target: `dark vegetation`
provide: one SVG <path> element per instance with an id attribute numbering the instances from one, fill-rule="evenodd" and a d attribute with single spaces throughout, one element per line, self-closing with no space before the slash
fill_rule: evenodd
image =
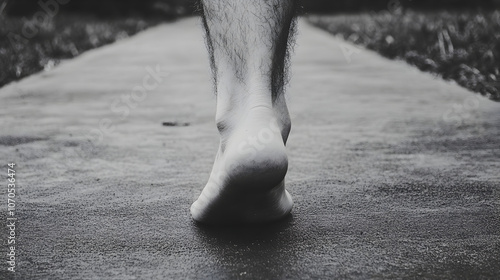
<path id="1" fill-rule="evenodd" d="M 365 13 L 358 13 L 354 15 L 322 16 L 310 16 L 310 21 L 320 27 L 347 40 L 378 52 L 384 56 L 393 59 L 402 59 L 424 71 L 435 73 L 447 80 L 453 80 L 462 86 L 484 95 L 496 101 L 500 101 L 500 11 L 463 11 L 441 12 L 400 10 L 391 12 Z"/>
<path id="2" fill-rule="evenodd" d="M 99 47 L 133 35 L 138 32 L 162 22 L 172 20 L 191 12 L 194 6 L 192 2 L 176 0 L 169 1 L 133 0 L 114 1 L 88 0 L 0 0 L 0 87 L 6 84 L 45 69 L 50 69 L 56 65 L 62 60 L 72 58 L 87 50 Z"/>
<path id="3" fill-rule="evenodd" d="M 492 9 L 496 7 L 500 7 L 500 0 L 426 0 L 346 0 L 342 1 L 322 0 L 301 0 L 303 8 L 305 13 L 329 13 L 327 14 L 335 13 L 376 11 L 380 11 L 393 9 L 398 6 L 404 7 L 407 9 L 430 10 L 440 10 L 475 9 L 479 8 L 486 9 Z"/>
<path id="4" fill-rule="evenodd" d="M 35 35 L 30 38 L 22 37 L 22 30 L 27 21 L 20 18 L 0 18 L 0 61 L 0 86 L 40 71 L 44 69 L 49 70 L 62 60 L 72 58 L 87 50 L 105 45 L 127 37 L 156 24 L 161 22 L 157 19 L 146 20 L 139 18 L 118 19 L 105 20 L 89 16 L 60 15 L 43 24 L 32 25 Z"/>
<path id="5" fill-rule="evenodd" d="M 185 14 L 193 10 L 194 4 L 194 0 L 0 0 L 0 3 L 3 2 L 7 3 L 5 10 L 6 14 L 12 16 L 22 16 L 31 15 L 39 11 L 43 11 L 42 6 L 50 6 L 49 3 L 57 3 L 61 12 L 64 13 L 90 14 L 96 16 L 108 18 L 112 17 L 149 16 L 174 17 Z"/>

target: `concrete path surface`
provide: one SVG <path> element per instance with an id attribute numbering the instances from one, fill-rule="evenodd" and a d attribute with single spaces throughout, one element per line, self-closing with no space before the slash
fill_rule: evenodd
<path id="1" fill-rule="evenodd" d="M 47 72 L 35 75 L 0 89 L 0 152 L 2 179 L 1 279 L 300 279 L 475 278 L 492 279 L 500 277 L 500 105 L 399 62 L 389 61 L 369 51 L 359 49 L 301 21 L 292 66 L 293 75 L 288 95 L 293 124 L 288 146 L 290 164 L 286 184 L 295 201 L 293 216 L 272 225 L 232 228 L 199 227 L 190 220 L 189 207 L 206 183 L 217 148 L 218 136 L 214 123 L 215 102 L 201 30 L 195 18 L 153 28 L 121 42 L 88 52 Z M 16 162 L 15 236 L 16 273 L 7 271 L 7 204 L 7 165 Z"/>

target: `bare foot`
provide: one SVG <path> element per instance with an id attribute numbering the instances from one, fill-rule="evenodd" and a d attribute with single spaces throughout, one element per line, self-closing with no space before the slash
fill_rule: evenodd
<path id="1" fill-rule="evenodd" d="M 286 106 L 283 99 L 277 107 L 257 106 L 238 110 L 238 115 L 231 116 L 232 123 L 225 121 L 217 122 L 221 136 L 221 142 L 209 180 L 198 199 L 191 205 L 191 213 L 194 220 L 204 223 L 211 224 L 256 223 L 273 221 L 281 218 L 290 213 L 293 203 L 291 196 L 285 189 L 284 180 L 288 166 L 285 144 L 290 130 L 290 123 Z"/>

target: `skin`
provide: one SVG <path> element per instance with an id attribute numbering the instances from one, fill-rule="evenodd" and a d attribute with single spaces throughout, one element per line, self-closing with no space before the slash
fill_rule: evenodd
<path id="1" fill-rule="evenodd" d="M 203 0 L 201 4 L 203 19 L 217 98 L 216 115 L 216 122 L 220 135 L 220 144 L 210 177 L 200 196 L 191 207 L 191 213 L 194 220 L 205 224 L 227 224 L 268 222 L 282 218 L 290 213 L 293 205 L 292 198 L 285 188 L 284 181 L 288 166 L 288 160 L 285 147 L 291 126 L 290 118 L 284 96 L 288 55 L 288 51 L 295 25 L 296 0 Z"/>

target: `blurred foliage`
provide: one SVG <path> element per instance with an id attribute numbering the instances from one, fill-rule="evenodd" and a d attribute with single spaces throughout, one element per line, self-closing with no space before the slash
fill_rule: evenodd
<path id="1" fill-rule="evenodd" d="M 193 10 L 195 0 L 104 0 L 14 0 L 0 0 L 0 3 L 5 2 L 5 14 L 13 16 L 22 16 L 31 15 L 36 12 L 43 10 L 42 6 L 49 7 L 58 6 L 58 12 L 68 13 L 89 14 L 94 16 L 105 17 L 111 17 L 147 16 L 156 15 L 166 18 L 172 18 L 189 13 Z"/>
<path id="2" fill-rule="evenodd" d="M 132 35 L 162 21 L 171 20 L 190 13 L 194 10 L 194 0 L 59 0 L 0 0 L 0 86 L 42 70 L 54 67 L 60 60 L 72 58 L 87 50 L 101 46 Z"/>
<path id="3" fill-rule="evenodd" d="M 62 14 L 45 21 L 41 22 L 15 17 L 0 17 L 0 86 L 40 71 L 44 69 L 49 70 L 62 60 L 72 58 L 87 50 L 101 46 L 125 38 L 160 22 L 160 19 L 118 18 L 105 20 L 89 16 L 66 15 Z M 30 38 L 23 35 L 26 28 L 30 30 Z"/>
<path id="4" fill-rule="evenodd" d="M 321 16 L 310 16 L 309 20 L 314 24 L 353 43 L 362 45 L 369 49 L 374 50 L 391 59 L 402 59 L 424 71 L 435 73 L 447 80 L 453 80 L 462 86 L 500 102 L 500 11 L 483 12 L 479 11 L 463 11 L 421 12 L 399 10 L 395 12 L 366 13 L 355 15 Z"/>
<path id="5" fill-rule="evenodd" d="M 490 9 L 488 8 L 500 7 L 500 0 L 427 0 L 339 0 L 335 1 L 329 0 L 302 0 L 303 11 L 307 13 L 335 13 L 348 12 L 371 11 L 378 11 L 390 9 L 399 6 L 411 9 L 429 10 L 436 9 L 460 9 L 483 8 Z"/>

